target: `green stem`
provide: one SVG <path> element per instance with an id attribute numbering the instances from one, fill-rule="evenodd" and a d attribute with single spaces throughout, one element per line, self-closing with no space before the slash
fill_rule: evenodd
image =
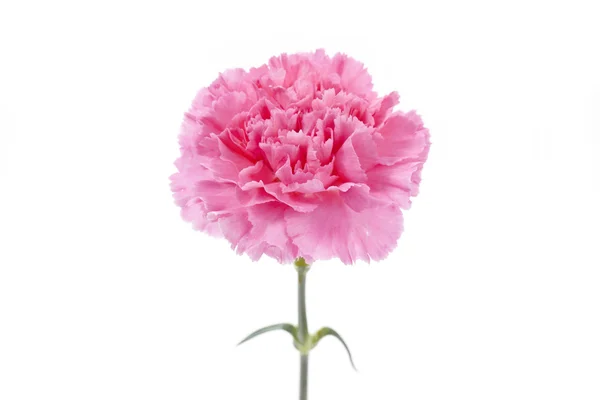
<path id="1" fill-rule="evenodd" d="M 301 267 L 297 267 L 298 275 L 298 323 L 298 333 L 299 341 L 304 344 L 308 336 L 308 328 L 306 312 L 305 296 L 306 282 L 306 273 L 308 270 L 308 268 Z"/>
<path id="2" fill-rule="evenodd" d="M 300 358 L 300 400 L 307 400 L 308 386 L 308 354 L 306 355 L 301 355 Z"/>
<path id="3" fill-rule="evenodd" d="M 303 258 L 299 258 L 295 263 L 296 269 L 298 273 L 298 342 L 304 347 L 309 339 L 306 311 L 305 291 L 306 287 L 306 275 L 309 269 Z M 301 350 L 300 361 L 300 400 L 307 400 L 308 388 L 308 352 L 305 353 Z"/>

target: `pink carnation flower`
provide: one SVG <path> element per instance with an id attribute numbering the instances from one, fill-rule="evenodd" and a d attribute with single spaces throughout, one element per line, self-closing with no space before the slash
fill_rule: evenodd
<path id="1" fill-rule="evenodd" d="M 346 264 L 359 260 L 382 260 L 394 249 L 401 234 L 403 222 L 401 209 L 409 209 L 411 196 L 418 194 L 421 170 L 430 146 L 429 133 L 415 112 L 392 111 L 399 101 L 397 92 L 379 98 L 372 88 L 371 77 L 362 64 L 342 53 L 329 58 L 322 49 L 314 53 L 286 55 L 271 58 L 268 64 L 248 71 L 240 69 L 226 71 L 208 87 L 199 92 L 185 116 L 180 136 L 181 157 L 174 163 L 179 171 L 170 177 L 176 203 L 182 208 L 182 217 L 196 228 L 216 236 L 224 236 L 239 254 L 246 253 L 255 261 L 265 254 L 285 264 L 303 256 L 308 262 L 336 257 Z"/>

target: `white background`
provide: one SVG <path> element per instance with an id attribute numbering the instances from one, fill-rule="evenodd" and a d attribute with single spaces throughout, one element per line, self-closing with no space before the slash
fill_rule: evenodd
<path id="1" fill-rule="evenodd" d="M 599 13 L 590 2 L 343 1 L 137 2 L 14 1 L 2 2 L 0 12 L 0 400 L 91 399 L 296 399 L 299 357 L 285 333 L 270 333 L 238 348 L 234 344 L 257 327 L 296 320 L 295 270 L 266 258 L 257 263 L 233 254 L 226 242 L 209 238 L 182 221 L 170 195 L 168 176 L 174 172 L 179 124 L 195 93 L 227 68 L 259 66 L 275 54 L 325 48 L 328 52 L 343 51 L 367 64 L 378 92 L 400 91 L 402 109 L 416 108 L 431 131 L 433 144 L 423 175 L 422 191 L 406 215 L 405 232 L 396 251 L 385 262 L 344 266 L 339 262 L 315 263 L 308 277 L 309 326 L 313 331 L 326 324 L 340 331 L 352 349 L 360 373 L 353 372 L 340 343 L 325 338 L 310 358 L 310 399 L 525 399 L 600 399 L 600 261 L 599 257 L 600 151 L 600 106 Z"/>

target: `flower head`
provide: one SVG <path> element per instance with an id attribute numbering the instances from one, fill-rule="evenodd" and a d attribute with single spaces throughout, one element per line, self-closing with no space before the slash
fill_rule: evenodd
<path id="1" fill-rule="evenodd" d="M 171 186 L 176 202 L 182 209 L 182 217 L 196 228 L 216 236 L 224 236 L 239 253 L 246 253 L 255 261 L 265 254 L 286 263 L 303 256 L 308 262 L 336 257 L 346 264 L 359 260 L 382 260 L 395 247 L 402 231 L 402 210 L 410 207 L 410 197 L 417 195 L 421 170 L 429 149 L 429 134 L 417 113 L 392 110 L 400 102 L 397 92 L 379 98 L 372 88 L 371 77 L 362 64 L 341 53 L 330 58 L 320 49 L 315 52 L 272 57 L 268 64 L 248 71 L 237 69 L 224 72 L 208 87 L 199 92 L 185 116 L 179 138 L 181 155 L 175 163 L 178 172 L 171 176 Z"/>

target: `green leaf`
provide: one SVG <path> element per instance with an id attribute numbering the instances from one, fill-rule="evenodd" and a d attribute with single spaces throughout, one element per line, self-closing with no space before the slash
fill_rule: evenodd
<path id="1" fill-rule="evenodd" d="M 248 336 L 238 344 L 238 346 L 250 340 L 251 339 L 264 333 L 276 330 L 283 330 L 291 334 L 295 341 L 297 341 L 297 328 L 291 324 L 285 323 L 281 323 L 283 324 L 278 324 L 265 327 L 258 330 L 254 332 Z"/>
<path id="2" fill-rule="evenodd" d="M 316 346 L 319 341 L 323 338 L 327 336 L 333 336 L 339 340 L 345 348 L 347 352 L 352 366 L 355 371 L 357 371 L 350 351 L 347 345 L 341 336 L 334 330 L 328 327 L 324 327 L 317 331 L 315 335 L 313 335 L 313 347 Z"/>

